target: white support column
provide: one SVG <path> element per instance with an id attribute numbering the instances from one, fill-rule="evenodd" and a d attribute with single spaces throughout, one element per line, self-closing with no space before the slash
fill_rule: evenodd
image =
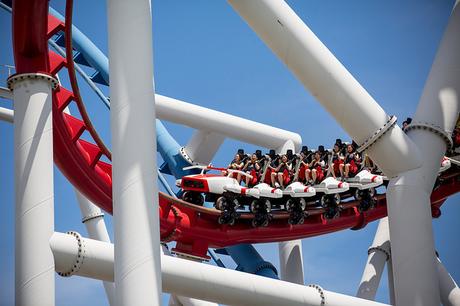
<path id="1" fill-rule="evenodd" d="M 156 161 L 155 103 L 153 82 L 153 57 L 151 4 L 149 0 L 108 0 L 108 29 L 110 76 L 112 149 L 113 172 L 113 201 L 115 252 L 115 284 L 117 305 L 161 305 L 161 285 L 158 192 Z"/>
<path id="2" fill-rule="evenodd" d="M 441 261 L 437 257 L 436 259 L 437 268 L 440 287 L 440 293 L 441 301 L 443 306 L 460 306 L 460 289 L 454 280 L 445 268 Z"/>
<path id="3" fill-rule="evenodd" d="M 281 242 L 278 244 L 279 248 L 280 274 L 282 280 L 294 283 L 304 285 L 304 270 L 302 250 L 302 240 L 297 240 Z"/>
<path id="4" fill-rule="evenodd" d="M 378 289 L 385 264 L 390 258 L 390 245 L 388 225 L 388 218 L 382 218 L 380 221 L 372 244 L 368 251 L 368 257 L 357 294 L 358 297 L 370 300 L 374 300 Z"/>
<path id="5" fill-rule="evenodd" d="M 225 140 L 225 136 L 210 131 L 204 130 L 199 130 L 194 133 L 192 137 L 188 143 L 185 147 L 185 150 L 188 156 L 196 163 L 205 164 L 209 164 L 220 147 Z"/>
<path id="6" fill-rule="evenodd" d="M 395 305 L 395 292 L 394 283 L 393 270 L 393 266 L 391 258 L 390 259 L 387 263 L 387 268 L 388 282 L 388 286 L 390 303 L 391 305 Z"/>
<path id="7" fill-rule="evenodd" d="M 291 283 L 260 276 L 168 256 L 163 255 L 161 260 L 163 288 L 165 292 L 175 293 L 180 296 L 188 296 L 197 299 L 212 301 L 220 304 L 239 305 L 260 305 L 269 306 L 290 305 L 315 306 L 319 305 L 340 306 L 378 306 L 383 304 L 325 290 Z M 111 261 L 113 265 L 113 245 L 90 239 L 80 238 L 81 244 L 85 249 L 85 258 L 78 270 L 74 274 L 98 279 L 113 280 L 113 266 L 108 265 Z M 56 268 L 65 271 L 73 267 L 78 250 L 77 237 L 66 234 L 57 233 L 52 237 L 51 245 L 56 261 Z"/>
<path id="8" fill-rule="evenodd" d="M 430 203 L 430 197 L 439 167 L 439 162 L 444 155 L 459 113 L 460 81 L 460 9 L 458 5 L 453 11 L 431 69 L 418 107 L 412 123 L 407 130 L 408 135 L 421 149 L 423 164 L 421 168 L 403 173 L 398 177 L 391 180 L 387 190 L 387 202 L 392 250 L 392 256 L 396 303 L 398 305 L 440 305 L 439 285 L 436 265 Z"/>
<path id="9" fill-rule="evenodd" d="M 389 117 L 379 105 L 348 71 L 283 0 L 261 0 L 257 1 L 235 0 L 229 0 L 230 4 L 298 79 L 337 121 L 358 144 L 372 143 L 371 139 L 373 134 L 382 129 L 388 128 L 386 133 L 368 149 L 369 154 L 387 176 L 391 177 L 399 172 L 415 168 L 421 165 L 418 149 L 402 131 L 397 125 L 393 125 Z M 397 159 L 391 158 L 398 155 Z"/>
<path id="10" fill-rule="evenodd" d="M 77 200 L 79 204 L 82 216 L 82 222 L 84 223 L 88 233 L 88 237 L 92 239 L 110 243 L 110 238 L 103 218 L 104 215 L 99 207 L 98 207 L 89 200 L 76 189 L 75 190 Z M 113 306 L 115 305 L 115 290 L 113 282 L 103 282 L 104 289 L 110 305 Z"/>
<path id="11" fill-rule="evenodd" d="M 53 148 L 52 110 L 52 87 L 56 86 L 57 81 L 49 76 L 42 74 L 23 74 L 10 77 L 8 81 L 8 86 L 13 92 L 15 118 L 14 123 L 15 186 L 16 209 L 15 214 L 15 303 L 22 306 L 45 305 L 55 305 L 54 259 L 48 243 L 54 231 Z"/>

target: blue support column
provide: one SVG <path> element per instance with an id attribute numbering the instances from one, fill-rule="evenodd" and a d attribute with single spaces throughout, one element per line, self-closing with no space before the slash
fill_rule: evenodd
<path id="1" fill-rule="evenodd" d="M 237 265 L 238 265 L 237 270 L 258 275 L 275 279 L 278 279 L 278 274 L 276 268 L 269 262 L 265 261 L 253 246 L 249 244 L 242 244 L 229 247 L 225 249 L 228 255 L 230 255 Z"/>

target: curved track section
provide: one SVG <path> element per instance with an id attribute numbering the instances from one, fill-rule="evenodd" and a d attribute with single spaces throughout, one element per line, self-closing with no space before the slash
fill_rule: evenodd
<path id="1" fill-rule="evenodd" d="M 284 212 L 275 212 L 273 219 L 267 227 L 252 228 L 251 221 L 254 215 L 244 212 L 233 226 L 218 224 L 219 211 L 197 206 L 160 193 L 160 211 L 161 237 L 163 241 L 177 241 L 176 251 L 198 257 L 206 257 L 207 247 L 222 247 L 242 243 L 249 243 L 283 241 L 315 236 L 347 229 L 360 229 L 368 223 L 387 216 L 385 195 L 378 195 L 376 207 L 362 213 L 357 207 L 359 202 L 355 201 L 340 204 L 342 211 L 339 218 L 327 220 L 323 217 L 324 210 L 320 208 L 308 209 L 308 216 L 303 224 L 289 225 L 287 221 L 289 214 Z M 112 188 L 111 165 L 101 160 L 104 155 L 110 160 L 110 154 L 101 143 L 89 120 L 79 95 L 60 86 L 53 94 L 54 159 L 60 169 L 73 185 L 92 201 L 107 212 L 112 213 Z M 37 32 L 34 37 L 29 38 L 35 48 L 43 51 L 36 61 L 49 73 L 54 75 L 64 68 L 68 68 L 73 89 L 78 89 L 74 75 L 73 64 L 68 62 L 65 58 L 51 51 L 40 49 L 46 46 L 46 41 L 59 32 L 67 33 L 66 41 L 67 56 L 72 54 L 70 31 L 63 22 L 48 14 L 48 26 L 45 36 Z M 440 217 L 440 207 L 448 196 L 460 191 L 460 171 L 455 167 L 443 175 L 431 196 L 433 217 Z M 72 102 L 77 104 L 82 120 L 68 114 L 64 111 Z M 33 21 L 46 20 L 47 10 L 41 9 L 33 13 Z M 94 144 L 80 138 L 84 131 L 88 131 L 94 140 Z M 27 67 L 28 63 L 23 63 L 15 50 L 16 67 Z M 15 7 L 14 13 L 19 14 L 31 10 Z M 14 33 L 16 47 L 18 37 L 21 37 L 19 33 Z M 67 10 L 66 15 L 72 13 Z"/>

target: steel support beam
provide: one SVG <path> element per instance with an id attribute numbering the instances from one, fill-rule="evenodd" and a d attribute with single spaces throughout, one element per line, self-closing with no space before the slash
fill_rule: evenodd
<path id="1" fill-rule="evenodd" d="M 222 304 L 237 305 L 290 305 L 315 306 L 319 305 L 340 306 L 375 306 L 384 304 L 332 292 L 318 288 L 309 287 L 264 277 L 182 259 L 163 255 L 161 259 L 163 291 Z M 90 256 L 88 260 L 84 260 L 79 270 L 74 274 L 88 277 L 109 280 L 113 280 L 113 266 L 107 265 L 111 260 L 113 264 L 113 245 L 89 239 L 82 238 L 82 244 L 86 248 L 85 253 Z M 74 264 L 78 247 L 77 240 L 71 235 L 56 233 L 51 240 L 51 245 L 56 261 L 56 268 L 66 270 Z M 324 294 L 321 299 L 320 290 Z M 97 263 L 100 256 L 101 264 Z M 92 268 L 85 267 L 86 263 Z"/>
<path id="2" fill-rule="evenodd" d="M 108 33 L 110 70 L 111 116 L 113 176 L 113 206 L 115 241 L 115 289 L 117 305 L 161 305 L 160 241 L 159 236 L 158 195 L 156 152 L 155 111 L 153 79 L 153 60 L 151 4 L 149 0 L 135 0 L 131 1 L 111 0 L 107 2 L 108 8 Z"/>

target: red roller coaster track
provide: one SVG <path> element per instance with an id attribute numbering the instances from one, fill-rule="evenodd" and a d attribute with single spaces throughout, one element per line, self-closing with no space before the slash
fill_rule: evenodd
<path id="1" fill-rule="evenodd" d="M 15 0 L 13 4 L 13 40 L 15 61 L 18 73 L 43 72 L 55 75 L 63 68 L 67 68 L 72 86 L 72 91 L 59 86 L 53 93 L 54 160 L 57 165 L 70 182 L 91 200 L 107 212 L 112 213 L 112 191 L 111 164 L 102 161 L 100 157 L 105 156 L 110 160 L 110 153 L 99 138 L 90 121 L 79 94 L 72 62 L 47 49 L 47 40 L 60 31 L 65 31 L 67 58 L 72 58 L 71 31 L 63 22 L 48 14 L 48 0 Z M 320 208 L 309 210 L 309 217 L 301 225 L 289 225 L 287 221 L 288 214 L 284 212 L 275 213 L 274 218 L 267 227 L 253 228 L 251 224 L 252 215 L 248 213 L 241 216 L 233 226 L 218 224 L 217 219 L 220 214 L 217 210 L 197 206 L 159 193 L 160 211 L 161 237 L 163 241 L 177 241 L 176 250 L 193 256 L 206 257 L 207 247 L 222 247 L 242 243 L 249 243 L 283 241 L 315 236 L 347 229 L 360 229 L 368 223 L 387 216 L 385 195 L 377 195 L 377 205 L 371 210 L 360 212 L 357 208 L 357 201 L 341 204 L 343 210 L 338 219 L 326 220 L 323 216 L 324 210 Z M 456 169 L 452 169 L 443 174 L 431 196 L 433 217 L 440 217 L 440 207 L 448 197 L 460 190 L 460 172 Z M 65 113 L 65 108 L 75 102 L 80 113 L 82 120 Z M 80 138 L 85 130 L 94 138 L 94 144 Z M 71 9 L 68 4 L 66 11 L 66 23 L 71 25 Z"/>

